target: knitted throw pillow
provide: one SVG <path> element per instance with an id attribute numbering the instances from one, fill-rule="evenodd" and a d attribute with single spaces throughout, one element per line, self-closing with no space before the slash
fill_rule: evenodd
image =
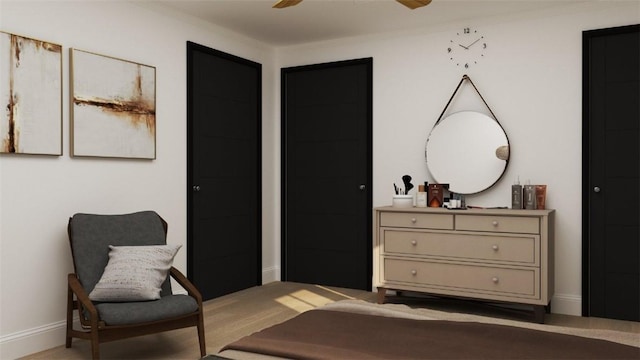
<path id="1" fill-rule="evenodd" d="M 89 295 L 90 299 L 94 301 L 111 302 L 125 302 L 155 300 L 160 299 L 161 287 L 173 262 L 175 256 L 181 245 L 130 246 L 114 246 L 110 245 L 109 260 L 101 278 Z"/>

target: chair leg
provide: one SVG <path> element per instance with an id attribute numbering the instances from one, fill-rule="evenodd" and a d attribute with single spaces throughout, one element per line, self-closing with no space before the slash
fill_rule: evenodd
<path id="1" fill-rule="evenodd" d="M 68 288 L 67 312 L 66 337 L 65 348 L 71 348 L 72 344 L 72 339 L 71 332 L 73 328 L 73 294 L 72 290 Z"/>
<path id="2" fill-rule="evenodd" d="M 99 338 L 99 332 L 97 319 L 92 318 L 91 321 L 90 339 L 91 343 L 92 357 L 93 360 L 99 360 L 100 356 L 99 351 L 99 347 L 100 343 Z"/>
<path id="3" fill-rule="evenodd" d="M 97 329 L 94 334 L 92 331 L 91 342 L 92 359 L 94 360 L 98 360 L 100 359 L 99 348 L 99 341 L 97 333 Z"/>
<path id="4" fill-rule="evenodd" d="M 199 319 L 197 327 L 199 342 L 201 358 L 202 357 L 206 356 L 206 348 L 205 335 L 203 318 L 202 309 L 201 310 L 199 315 Z"/>

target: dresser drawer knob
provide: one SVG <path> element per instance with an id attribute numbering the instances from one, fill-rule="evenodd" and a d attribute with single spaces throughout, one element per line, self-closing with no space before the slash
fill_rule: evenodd
<path id="1" fill-rule="evenodd" d="M 496 227 L 497 227 L 499 223 L 498 222 L 497 220 L 494 220 L 492 223 L 493 226 Z"/>
<path id="2" fill-rule="evenodd" d="M 494 251 L 498 251 L 499 250 L 499 246 L 497 244 L 494 244 L 493 246 L 492 244 L 492 248 Z"/>
<path id="3" fill-rule="evenodd" d="M 492 282 L 496 284 L 499 283 L 499 278 L 497 277 L 493 277 L 492 280 Z"/>
<path id="4" fill-rule="evenodd" d="M 417 270 L 413 269 L 412 268 L 411 273 L 413 276 L 417 275 Z"/>
<path id="5" fill-rule="evenodd" d="M 415 224 L 417 221 L 417 219 L 415 218 L 411 218 L 411 222 Z"/>
<path id="6" fill-rule="evenodd" d="M 417 245 L 417 241 L 416 240 L 412 240 L 411 243 L 414 247 L 415 246 Z"/>

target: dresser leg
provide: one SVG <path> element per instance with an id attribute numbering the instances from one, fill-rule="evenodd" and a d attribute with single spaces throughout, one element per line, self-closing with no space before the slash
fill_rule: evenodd
<path id="1" fill-rule="evenodd" d="M 534 311 L 535 320 L 537 323 L 544 324 L 544 322 L 545 314 L 547 313 L 546 308 L 544 305 L 533 305 Z"/>
<path id="2" fill-rule="evenodd" d="M 380 304 L 384 304 L 386 293 L 386 289 L 381 287 L 377 287 L 377 303 Z"/>

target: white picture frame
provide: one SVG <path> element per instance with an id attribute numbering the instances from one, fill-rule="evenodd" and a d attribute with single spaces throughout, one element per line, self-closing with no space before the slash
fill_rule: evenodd
<path id="1" fill-rule="evenodd" d="M 57 44 L 0 31 L 0 99 L 3 108 L 0 112 L 0 154 L 62 155 L 62 46 Z"/>
<path id="2" fill-rule="evenodd" d="M 70 48 L 71 69 L 71 106 L 72 110 L 71 141 L 72 156 L 104 157 L 142 159 L 156 159 L 156 88 L 155 83 L 156 71 L 155 67 Z"/>

